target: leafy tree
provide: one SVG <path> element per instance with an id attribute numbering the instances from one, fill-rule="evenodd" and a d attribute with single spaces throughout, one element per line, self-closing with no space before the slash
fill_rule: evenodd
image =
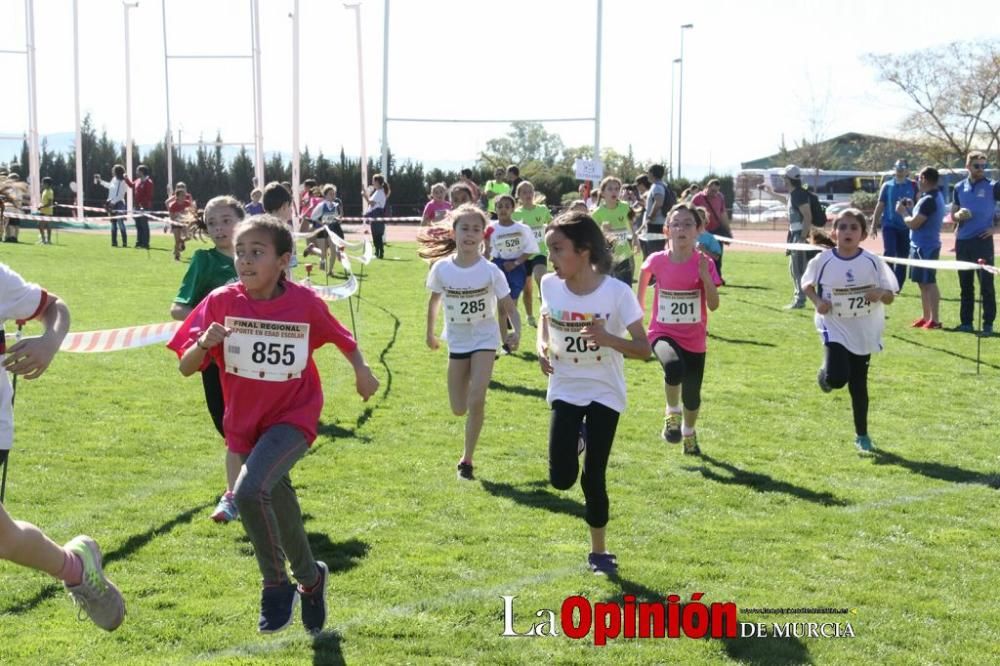
<path id="1" fill-rule="evenodd" d="M 912 111 L 903 124 L 903 132 L 924 142 L 935 163 L 944 164 L 963 163 L 967 153 L 976 148 L 995 151 L 996 159 L 1000 161 L 1000 40 L 993 39 L 979 42 L 956 41 L 944 46 L 902 54 L 869 54 L 863 59 L 878 72 L 880 80 L 896 88 L 908 98 Z"/>

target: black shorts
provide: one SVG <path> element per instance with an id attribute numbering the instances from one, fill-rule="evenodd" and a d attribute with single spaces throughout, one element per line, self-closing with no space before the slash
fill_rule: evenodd
<path id="1" fill-rule="evenodd" d="M 531 274 L 536 266 L 541 266 L 547 269 L 547 264 L 548 260 L 546 255 L 536 255 L 527 261 L 525 264 L 528 274 Z"/>
<path id="2" fill-rule="evenodd" d="M 466 352 L 449 352 L 449 359 L 456 360 L 463 360 L 470 359 L 475 354 L 481 352 L 487 352 L 491 354 L 496 354 L 496 349 L 478 349 Z"/>

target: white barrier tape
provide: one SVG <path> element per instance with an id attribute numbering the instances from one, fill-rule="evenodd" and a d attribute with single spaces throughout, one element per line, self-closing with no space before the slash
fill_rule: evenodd
<path id="1" fill-rule="evenodd" d="M 804 243 L 771 243 L 741 240 L 718 235 L 714 235 L 714 238 L 723 243 L 730 243 L 775 249 L 798 251 L 818 252 L 827 249 L 821 246 Z"/>
<path id="2" fill-rule="evenodd" d="M 640 241 L 646 242 L 651 241 L 666 240 L 667 236 L 663 234 L 653 233 L 648 233 L 644 234 L 640 234 L 637 236 Z"/>
<path id="3" fill-rule="evenodd" d="M 166 342 L 171 338 L 182 322 L 173 321 L 164 323 L 68 334 L 59 349 L 64 352 L 93 353 L 110 352 L 136 348 Z"/>
<path id="4" fill-rule="evenodd" d="M 888 263 L 894 263 L 902 265 L 944 270 L 953 270 L 957 271 L 981 269 L 993 274 L 1000 274 L 1000 268 L 990 265 L 964 261 L 948 260 L 923 260 L 882 256 L 876 255 Z M 745 245 L 797 251 L 822 251 L 826 248 L 820 246 L 802 243 L 769 243 L 749 241 L 714 235 L 717 240 L 724 243 L 733 243 Z"/>
<path id="5" fill-rule="evenodd" d="M 346 299 L 355 294 L 358 288 L 358 283 L 356 277 L 351 273 L 347 282 L 340 285 L 323 286 L 314 285 L 308 282 L 299 283 L 311 288 L 321 299 L 328 301 L 334 301 Z"/>
<path id="6" fill-rule="evenodd" d="M 135 209 L 132 214 L 170 215 L 169 211 L 144 210 Z M 89 206 L 83 206 L 81 210 L 93 212 L 106 212 L 108 208 Z M 54 207 L 66 208 L 75 210 L 78 207 L 74 204 L 63 204 L 55 203 Z"/>
<path id="7" fill-rule="evenodd" d="M 409 217 L 380 217 L 376 218 L 362 217 L 344 217 L 338 218 L 342 222 L 360 222 L 369 223 L 377 221 L 386 222 L 421 222 L 423 218 L 418 216 L 413 216 Z"/>
<path id="8" fill-rule="evenodd" d="M 999 271 L 996 267 L 972 262 L 952 260 L 923 260 L 880 256 L 886 263 L 894 263 L 902 265 L 933 269 L 961 271 L 982 269 L 995 274 Z"/>
<path id="9" fill-rule="evenodd" d="M 63 222 L 77 222 L 81 221 L 94 222 L 105 221 L 119 219 L 128 217 L 126 213 L 112 216 L 88 217 L 80 218 L 65 216 L 49 216 L 26 213 L 5 213 L 5 217 L 12 218 L 40 221 Z"/>
<path id="10" fill-rule="evenodd" d="M 373 244 L 367 237 L 363 242 L 363 252 L 361 256 L 352 256 L 364 265 L 369 265 L 372 260 L 373 260 L 374 256 Z M 347 256 L 345 251 L 345 256 Z"/>

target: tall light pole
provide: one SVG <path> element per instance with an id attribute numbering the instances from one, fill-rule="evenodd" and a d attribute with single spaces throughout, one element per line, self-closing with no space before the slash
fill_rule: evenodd
<path id="1" fill-rule="evenodd" d="M 680 58 L 676 58 L 672 61 L 671 74 L 670 118 L 670 125 L 668 165 L 668 178 L 672 179 L 674 177 L 673 168 L 673 154 L 674 122 L 674 101 L 675 79 L 676 65 L 682 62 Z"/>
<path id="2" fill-rule="evenodd" d="M 130 64 L 130 29 L 129 12 L 138 6 L 138 1 L 123 0 L 125 49 L 125 85 L 126 107 L 126 176 L 131 179 L 133 175 L 133 165 L 132 154 L 133 142 L 131 120 L 131 87 Z M 126 193 L 128 220 L 130 224 L 132 220 L 131 215 L 133 208 L 133 193 L 132 188 L 127 188 Z"/>
<path id="3" fill-rule="evenodd" d="M 680 25 L 680 70 L 678 100 L 678 128 L 677 171 L 677 178 L 681 178 L 682 168 L 682 128 L 683 106 L 683 81 L 684 63 L 683 56 L 684 30 L 694 28 L 692 23 Z"/>
<path id="4" fill-rule="evenodd" d="M 350 0 L 343 3 L 344 7 L 354 11 L 355 17 L 358 76 L 357 74 L 358 87 L 360 122 L 360 136 L 361 186 L 363 191 L 367 186 L 368 180 L 367 164 L 368 160 L 366 145 L 365 102 L 363 79 L 363 56 L 362 43 L 361 20 L 360 14 L 361 0 Z"/>

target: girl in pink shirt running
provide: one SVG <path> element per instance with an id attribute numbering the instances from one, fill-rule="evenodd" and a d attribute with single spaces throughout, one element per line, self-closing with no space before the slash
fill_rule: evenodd
<path id="1" fill-rule="evenodd" d="M 279 631 L 291 624 L 294 608 L 301 596 L 303 626 L 312 633 L 322 630 L 326 618 L 325 587 L 329 571 L 324 563 L 315 561 L 308 543 L 297 498 L 288 474 L 314 441 L 323 402 L 321 380 L 311 354 L 326 343 L 335 343 L 354 368 L 357 392 L 367 401 L 379 386 L 350 333 L 332 316 L 326 305 L 312 289 L 284 279 L 293 248 L 291 233 L 284 221 L 268 214 L 250 218 L 237 227 L 235 239 L 236 269 L 241 282 L 217 288 L 197 305 L 168 344 L 180 357 L 180 372 L 188 377 L 212 361 L 219 367 L 225 398 L 224 429 L 227 447 L 240 456 L 244 466 L 234 488 L 235 500 L 264 581 L 258 630 L 263 634 Z M 290 561 L 297 586 L 289 581 L 285 566 L 286 558 Z"/>
<path id="2" fill-rule="evenodd" d="M 696 248 L 697 239 L 703 228 L 703 223 L 694 206 L 688 203 L 679 203 L 669 211 L 665 225 L 672 249 L 649 254 L 641 268 L 638 290 L 638 301 L 645 308 L 645 296 L 652 277 L 656 277 L 656 288 L 648 335 L 654 353 L 663 366 L 666 386 L 666 411 L 662 436 L 669 443 L 683 442 L 683 453 L 700 454 L 695 427 L 701 400 L 700 394 L 705 365 L 708 310 L 716 310 L 719 305 L 718 286 L 721 282 L 712 259 Z M 683 424 L 680 422 L 683 402 Z"/>

